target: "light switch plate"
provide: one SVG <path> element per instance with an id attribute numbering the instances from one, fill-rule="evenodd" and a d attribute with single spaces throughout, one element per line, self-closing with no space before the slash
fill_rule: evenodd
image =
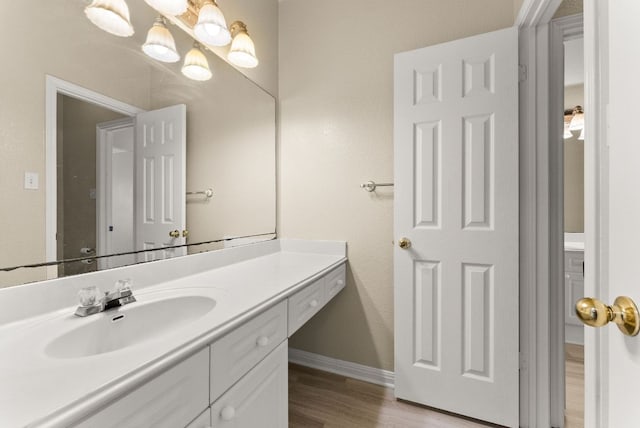
<path id="1" fill-rule="evenodd" d="M 35 172 L 25 172 L 24 179 L 24 189 L 31 190 L 37 190 L 39 187 L 39 174 Z"/>

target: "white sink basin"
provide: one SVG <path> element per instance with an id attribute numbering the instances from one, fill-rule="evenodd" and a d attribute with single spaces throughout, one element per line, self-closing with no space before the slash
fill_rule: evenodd
<path id="1" fill-rule="evenodd" d="M 189 295 L 172 297 L 146 302 L 137 302 L 84 318 L 76 318 L 78 323 L 83 323 L 78 327 L 67 331 L 56 337 L 47 344 L 44 350 L 46 355 L 53 358 L 81 358 L 115 351 L 144 342 L 177 329 L 204 316 L 215 307 L 216 301 L 208 296 Z"/>

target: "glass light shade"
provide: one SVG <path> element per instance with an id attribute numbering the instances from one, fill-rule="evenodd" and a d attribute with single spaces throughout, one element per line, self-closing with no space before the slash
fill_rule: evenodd
<path id="1" fill-rule="evenodd" d="M 208 1 L 204 3 L 199 12 L 198 21 L 194 27 L 194 33 L 199 40 L 205 43 L 215 46 L 225 46 L 231 42 L 231 36 L 227 27 L 225 19 L 221 11 L 215 2 Z"/>
<path id="2" fill-rule="evenodd" d="M 563 138 L 565 139 L 569 139 L 573 137 L 573 135 L 571 131 L 569 129 L 569 122 L 564 122 L 564 129 Z"/>
<path id="3" fill-rule="evenodd" d="M 181 71 L 187 77 L 193 80 L 200 81 L 204 81 L 208 80 L 212 77 L 212 73 L 209 68 L 208 61 L 196 42 L 193 48 L 189 51 L 185 57 L 184 64 Z"/>
<path id="4" fill-rule="evenodd" d="M 236 32 L 235 32 L 228 56 L 229 61 L 235 65 L 245 68 L 254 68 L 259 64 L 255 54 L 255 47 L 253 42 L 245 30 L 242 29 Z"/>
<path id="5" fill-rule="evenodd" d="M 578 135 L 578 140 L 584 141 L 584 126 L 581 131 L 579 137 Z"/>
<path id="6" fill-rule="evenodd" d="M 581 106 L 576 106 L 574 110 L 573 111 L 573 116 L 571 120 L 570 127 L 569 126 L 570 131 L 579 131 L 583 129 L 584 127 L 584 113 Z"/>
<path id="7" fill-rule="evenodd" d="M 111 34 L 122 37 L 128 37 L 134 34 L 134 30 L 130 20 L 129 8 L 124 0 L 93 0 L 91 4 L 85 8 L 85 14 L 91 22 L 101 29 Z"/>
<path id="8" fill-rule="evenodd" d="M 167 28 L 162 18 L 158 18 L 151 28 L 148 32 L 145 44 L 142 47 L 143 52 L 152 58 L 164 62 L 173 63 L 179 61 L 180 57 L 177 51 L 174 40 L 170 32 Z"/>
<path id="9" fill-rule="evenodd" d="M 184 14 L 188 8 L 188 0 L 145 0 L 145 2 L 158 11 L 165 14 L 170 15 L 176 16 Z"/>

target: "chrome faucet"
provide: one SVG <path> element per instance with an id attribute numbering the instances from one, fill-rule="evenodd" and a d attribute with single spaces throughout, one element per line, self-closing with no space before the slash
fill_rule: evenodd
<path id="1" fill-rule="evenodd" d="M 75 312 L 76 316 L 84 317 L 104 311 L 116 307 L 122 306 L 136 301 L 132 291 L 130 278 L 123 280 L 118 280 L 115 285 L 114 290 L 110 292 L 105 292 L 103 297 L 99 299 L 99 289 L 95 286 L 86 287 L 81 289 L 79 293 L 80 304 Z"/>

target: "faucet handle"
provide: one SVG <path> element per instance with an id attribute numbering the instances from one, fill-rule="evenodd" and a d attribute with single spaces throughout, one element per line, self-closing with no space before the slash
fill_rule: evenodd
<path id="1" fill-rule="evenodd" d="M 88 307 L 97 305 L 99 302 L 99 298 L 100 292 L 97 286 L 90 286 L 88 287 L 84 287 L 79 290 L 78 294 L 80 305 L 83 307 Z"/>
<path id="2" fill-rule="evenodd" d="M 132 280 L 127 278 L 128 279 L 123 279 L 116 281 L 114 288 L 114 292 L 119 292 L 121 296 L 128 296 L 132 294 Z"/>

